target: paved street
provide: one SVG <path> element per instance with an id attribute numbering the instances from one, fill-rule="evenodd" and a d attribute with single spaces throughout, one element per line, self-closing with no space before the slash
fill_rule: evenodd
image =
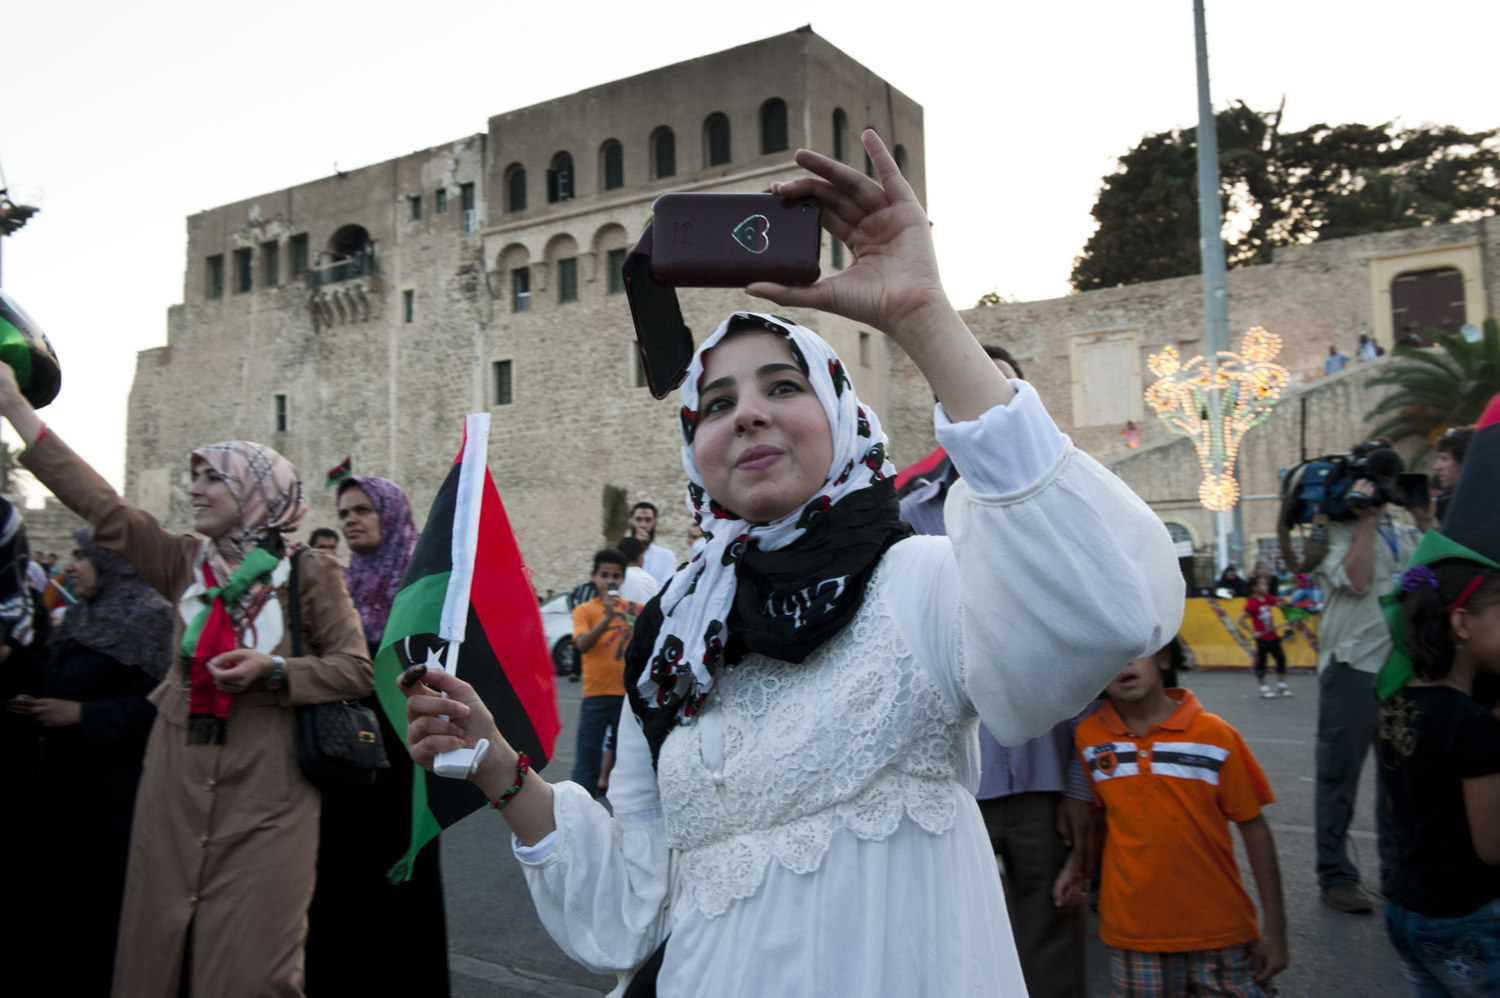
<path id="1" fill-rule="evenodd" d="M 1313 872 L 1313 759 L 1317 688 L 1312 674 L 1293 675 L 1290 683 L 1297 696 L 1288 700 L 1262 701 L 1250 676 L 1235 672 L 1186 673 L 1183 681 L 1198 694 L 1207 709 L 1222 716 L 1239 729 L 1264 767 L 1279 801 L 1267 811 L 1279 848 L 1290 923 L 1291 966 L 1277 981 L 1281 995 L 1294 998 L 1395 998 L 1406 993 L 1397 961 L 1385 937 L 1379 917 L 1349 915 L 1326 908 L 1319 899 Z M 613 986 L 612 978 L 590 974 L 567 959 L 550 940 L 535 915 L 501 818 L 486 811 L 471 816 L 444 834 L 443 847 L 453 994 L 459 998 L 510 998 L 542 994 L 563 998 L 595 997 Z M 1353 839 L 1368 889 L 1377 885 L 1372 798 L 1373 772 L 1367 763 Z M 546 772 L 553 780 L 565 778 L 570 769 L 580 686 L 563 682 L 559 688 L 564 728 L 556 758 Z M 1107 967 L 1101 945 L 1094 941 L 1090 954 L 1091 998 L 1108 995 Z"/>

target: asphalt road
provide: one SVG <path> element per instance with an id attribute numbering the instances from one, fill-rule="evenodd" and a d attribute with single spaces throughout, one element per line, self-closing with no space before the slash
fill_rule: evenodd
<path id="1" fill-rule="evenodd" d="M 1185 673 L 1183 680 L 1209 709 L 1238 727 L 1265 770 L 1279 801 L 1266 810 L 1278 844 L 1289 923 L 1291 965 L 1275 982 L 1284 998 L 1396 998 L 1407 993 L 1397 960 L 1385 936 L 1380 916 L 1339 913 L 1321 904 L 1314 874 L 1313 793 L 1316 681 L 1310 673 L 1291 677 L 1294 698 L 1264 701 L 1247 673 Z M 590 973 L 564 956 L 538 922 L 501 818 L 487 810 L 473 815 L 443 833 L 442 841 L 453 996 L 457 998 L 513 998 L 536 995 L 570 998 L 601 995 L 613 986 L 613 978 Z M 1368 890 L 1378 886 L 1373 813 L 1373 763 L 1366 766 L 1352 839 Z M 557 754 L 545 773 L 553 780 L 566 778 L 571 768 L 580 686 L 562 681 L 558 691 L 564 726 Z M 1109 993 L 1106 956 L 1096 937 L 1089 952 L 1090 998 L 1105 998 Z M 1253 896 L 1255 889 L 1241 850 L 1241 866 Z"/>

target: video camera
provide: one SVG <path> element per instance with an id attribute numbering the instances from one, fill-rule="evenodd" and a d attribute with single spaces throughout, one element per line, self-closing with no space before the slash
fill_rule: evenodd
<path id="1" fill-rule="evenodd" d="M 1282 474 L 1282 520 L 1289 526 L 1313 523 L 1322 515 L 1333 521 L 1354 521 L 1360 508 L 1389 503 L 1401 507 L 1421 506 L 1429 502 L 1427 475 L 1406 473 L 1403 459 L 1392 449 L 1378 442 L 1367 442 L 1353 449 L 1351 453 L 1327 455 L 1303 463 Z M 1362 478 L 1375 485 L 1374 496 L 1367 497 L 1349 489 Z"/>
<path id="2" fill-rule="evenodd" d="M 1427 475 L 1405 472 L 1404 460 L 1394 450 L 1380 442 L 1366 442 L 1346 454 L 1332 454 L 1309 460 L 1281 473 L 1281 507 L 1278 528 L 1282 554 L 1297 572 L 1312 572 L 1327 551 L 1327 523 L 1331 521 L 1354 521 L 1360 509 L 1386 504 L 1407 508 L 1425 506 L 1429 501 Z M 1290 528 L 1312 525 L 1301 559 L 1291 555 Z M 1350 491 L 1355 482 L 1364 479 L 1374 486 L 1373 496 Z"/>

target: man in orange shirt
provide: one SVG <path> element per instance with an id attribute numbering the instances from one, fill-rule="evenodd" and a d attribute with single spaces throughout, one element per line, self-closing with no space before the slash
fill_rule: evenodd
<path id="1" fill-rule="evenodd" d="M 572 780 L 596 796 L 604 792 L 598 787 L 605 734 L 619 721 L 624 694 L 624 654 L 629 644 L 640 605 L 620 598 L 616 593 L 625 576 L 626 557 L 613 548 L 596 552 L 591 577 L 597 596 L 573 609 L 574 644 L 582 655 L 583 686 Z"/>
<path id="2" fill-rule="evenodd" d="M 1113 995 L 1125 998 L 1187 994 L 1249 996 L 1265 995 L 1264 985 L 1287 965 L 1286 923 L 1275 843 L 1260 807 L 1275 801 L 1265 776 L 1237 731 L 1222 719 L 1204 711 L 1190 690 L 1164 688 L 1162 671 L 1170 662 L 1170 645 L 1154 655 L 1132 660 L 1106 689 L 1107 702 L 1080 723 L 1074 738 L 1107 823 L 1099 901 L 1100 937 L 1110 947 Z M 1087 858 L 1075 852 L 1053 888 L 1058 904 L 1080 903 L 1088 880 Z M 1263 925 L 1257 925 L 1254 905 L 1241 882 L 1229 828 L 1230 821 L 1238 825 L 1263 905 Z"/>

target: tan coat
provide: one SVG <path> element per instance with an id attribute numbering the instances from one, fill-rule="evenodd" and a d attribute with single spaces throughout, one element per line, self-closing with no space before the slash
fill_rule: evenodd
<path id="1" fill-rule="evenodd" d="M 373 687 L 373 672 L 360 622 L 336 562 L 323 552 L 308 551 L 297 559 L 304 649 L 315 654 L 292 658 L 289 634 L 275 648 L 286 660 L 286 686 L 275 693 L 258 686 L 233 698 L 224 745 L 188 745 L 186 671 L 178 661 L 150 698 L 159 710 L 147 746 L 136 804 L 114 979 L 115 998 L 176 998 L 186 937 L 192 927 L 192 994 L 199 997 L 301 995 L 307 906 L 313 891 L 319 820 L 319 793 L 301 774 L 296 758 L 294 705 L 365 696 Z M 194 566 L 204 547 L 201 538 L 167 532 L 147 513 L 129 504 L 50 431 L 20 462 L 61 500 L 93 526 L 94 541 L 128 559 L 148 582 L 174 604 L 194 582 Z M 177 613 L 174 649 L 185 626 Z M 286 588 L 276 593 L 286 618 Z"/>

